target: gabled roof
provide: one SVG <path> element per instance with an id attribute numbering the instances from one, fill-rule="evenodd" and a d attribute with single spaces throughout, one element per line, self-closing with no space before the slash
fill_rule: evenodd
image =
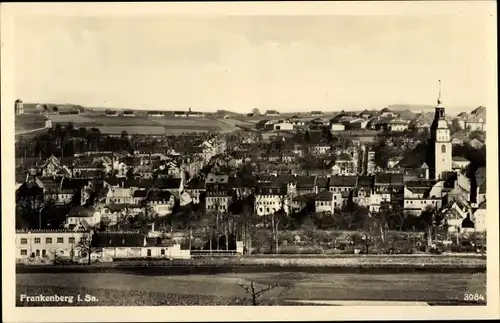
<path id="1" fill-rule="evenodd" d="M 469 160 L 463 157 L 459 156 L 456 156 L 452 157 L 452 160 L 456 162 L 470 162 Z"/>
<path id="2" fill-rule="evenodd" d="M 136 190 L 135 192 L 134 190 L 133 197 L 136 198 L 146 198 L 147 194 L 148 191 L 146 190 Z"/>
<path id="3" fill-rule="evenodd" d="M 110 204 L 106 205 L 106 209 L 107 208 L 112 212 L 120 212 L 130 206 L 128 205 L 130 204 L 120 203 L 121 204 L 115 203 Z"/>
<path id="4" fill-rule="evenodd" d="M 377 174 L 375 175 L 374 184 L 376 185 L 397 186 L 402 186 L 404 183 L 404 178 L 403 174 Z"/>
<path id="5" fill-rule="evenodd" d="M 154 183 L 154 187 L 157 189 L 177 189 L 180 187 L 181 179 L 179 178 L 158 178 Z"/>
<path id="6" fill-rule="evenodd" d="M 145 243 L 146 234 L 134 233 L 112 232 L 96 232 L 92 237 L 92 246 L 97 247 L 143 247 Z"/>
<path id="7" fill-rule="evenodd" d="M 355 187 L 357 182 L 357 176 L 331 176 L 329 182 L 329 186 L 332 187 L 334 186 L 339 187 Z"/>
<path id="8" fill-rule="evenodd" d="M 317 194 L 316 195 L 314 199 L 317 201 L 332 201 L 333 199 L 333 193 L 329 191 L 322 191 Z"/>
<path id="9" fill-rule="evenodd" d="M 77 206 L 79 207 L 74 207 L 71 209 L 70 210 L 67 215 L 69 217 L 92 217 L 94 214 L 95 210 L 93 207 L 89 207 Z"/>

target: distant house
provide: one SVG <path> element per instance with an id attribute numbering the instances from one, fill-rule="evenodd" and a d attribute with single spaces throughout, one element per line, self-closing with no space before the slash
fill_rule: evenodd
<path id="1" fill-rule="evenodd" d="M 287 121 L 279 121 L 279 122 L 274 124 L 273 127 L 274 130 L 282 130 L 289 131 L 294 130 L 294 125 L 291 123 Z"/>
<path id="2" fill-rule="evenodd" d="M 452 166 L 454 170 L 461 170 L 466 168 L 470 163 L 470 161 L 465 158 L 457 156 L 454 156 L 452 159 Z"/>
<path id="3" fill-rule="evenodd" d="M 24 112 L 24 108 L 23 101 L 19 99 L 18 98 L 15 102 L 15 111 L 16 115 L 23 114 Z"/>
<path id="4" fill-rule="evenodd" d="M 193 111 L 188 111 L 187 113 L 187 117 L 203 117 L 204 115 L 204 113 L 203 112 Z"/>
<path id="5" fill-rule="evenodd" d="M 331 126 L 331 131 L 341 131 L 345 130 L 345 125 L 340 123 L 332 123 Z"/>
<path id="6" fill-rule="evenodd" d="M 174 111 L 173 114 L 174 117 L 186 117 L 186 112 L 184 111 Z"/>
<path id="7" fill-rule="evenodd" d="M 116 110 L 106 110 L 104 114 L 106 116 L 118 116 L 118 111 Z"/>
<path id="8" fill-rule="evenodd" d="M 405 120 L 391 120 L 388 125 L 388 130 L 390 130 L 392 132 L 400 132 L 408 130 L 409 126 L 409 123 Z"/>
<path id="9" fill-rule="evenodd" d="M 271 116 L 276 117 L 274 116 L 278 116 L 281 114 L 276 110 L 268 110 L 265 112 L 265 116 Z"/>
<path id="10" fill-rule="evenodd" d="M 388 117 L 393 118 L 399 116 L 397 115 L 399 114 L 395 113 L 388 108 L 386 107 L 380 111 L 380 116 L 383 117 Z"/>
<path id="11" fill-rule="evenodd" d="M 365 110 L 359 114 L 359 117 L 365 119 L 367 119 L 371 117 L 373 113 L 372 113 L 367 110 Z"/>
<path id="12" fill-rule="evenodd" d="M 131 116 L 131 117 L 135 116 L 135 112 L 132 110 L 127 110 L 123 112 L 123 116 Z"/>
<path id="13" fill-rule="evenodd" d="M 470 141 L 468 137 L 465 134 L 458 132 L 454 134 L 453 134 L 451 138 L 452 138 L 451 141 L 452 145 L 462 145 Z"/>
<path id="14" fill-rule="evenodd" d="M 465 129 L 468 131 L 484 131 L 485 129 L 485 123 L 483 119 L 471 119 L 473 120 L 469 120 L 465 121 Z"/>
<path id="15" fill-rule="evenodd" d="M 470 141 L 470 145 L 474 148 L 477 149 L 481 149 L 484 145 L 484 143 L 483 143 L 477 139 L 472 139 L 474 140 Z"/>
<path id="16" fill-rule="evenodd" d="M 148 111 L 148 116 L 155 117 L 159 117 L 164 116 L 164 113 L 160 111 Z"/>
<path id="17" fill-rule="evenodd" d="M 311 111 L 310 114 L 311 117 L 323 116 L 323 112 L 321 111 Z"/>

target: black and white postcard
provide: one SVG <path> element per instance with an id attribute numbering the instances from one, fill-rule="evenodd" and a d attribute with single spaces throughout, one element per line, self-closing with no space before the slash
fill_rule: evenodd
<path id="1" fill-rule="evenodd" d="M 494 1 L 348 2 L 189 3 L 37 3 L 1 4 L 2 226 L 3 313 L 5 322 L 136 321 L 210 321 L 499 318 L 499 302 L 496 7 Z"/>

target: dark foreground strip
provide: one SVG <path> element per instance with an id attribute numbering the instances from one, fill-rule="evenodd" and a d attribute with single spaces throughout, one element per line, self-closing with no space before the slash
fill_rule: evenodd
<path id="1" fill-rule="evenodd" d="M 296 266 L 219 266 L 210 265 L 204 266 L 168 266 L 154 265 L 148 266 L 142 265 L 140 266 L 123 264 L 123 265 L 111 267 L 103 266 L 73 265 L 48 265 L 16 266 L 16 273 L 20 274 L 23 273 L 120 273 L 150 275 L 182 275 L 205 274 L 234 273 L 252 273 L 275 272 L 295 272 L 318 273 L 363 273 L 370 274 L 425 273 L 482 273 L 486 272 L 485 266 L 468 267 L 418 266 L 368 266 L 364 267 L 360 266 L 355 267 L 343 266 L 321 266 L 316 267 Z"/>

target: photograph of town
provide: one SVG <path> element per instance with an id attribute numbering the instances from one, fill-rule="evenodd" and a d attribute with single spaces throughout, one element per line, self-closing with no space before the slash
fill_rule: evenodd
<path id="1" fill-rule="evenodd" d="M 487 77 L 496 56 L 486 51 L 490 39 L 484 17 L 468 15 L 372 16 L 256 16 L 160 16 L 154 17 L 46 16 L 15 19 L 15 97 L 8 108 L 15 112 L 15 170 L 15 245 L 15 303 L 17 307 L 74 306 L 198 306 L 401 305 L 486 305 L 486 233 L 490 229 L 486 204 L 486 143 L 487 115 L 494 104 Z"/>

